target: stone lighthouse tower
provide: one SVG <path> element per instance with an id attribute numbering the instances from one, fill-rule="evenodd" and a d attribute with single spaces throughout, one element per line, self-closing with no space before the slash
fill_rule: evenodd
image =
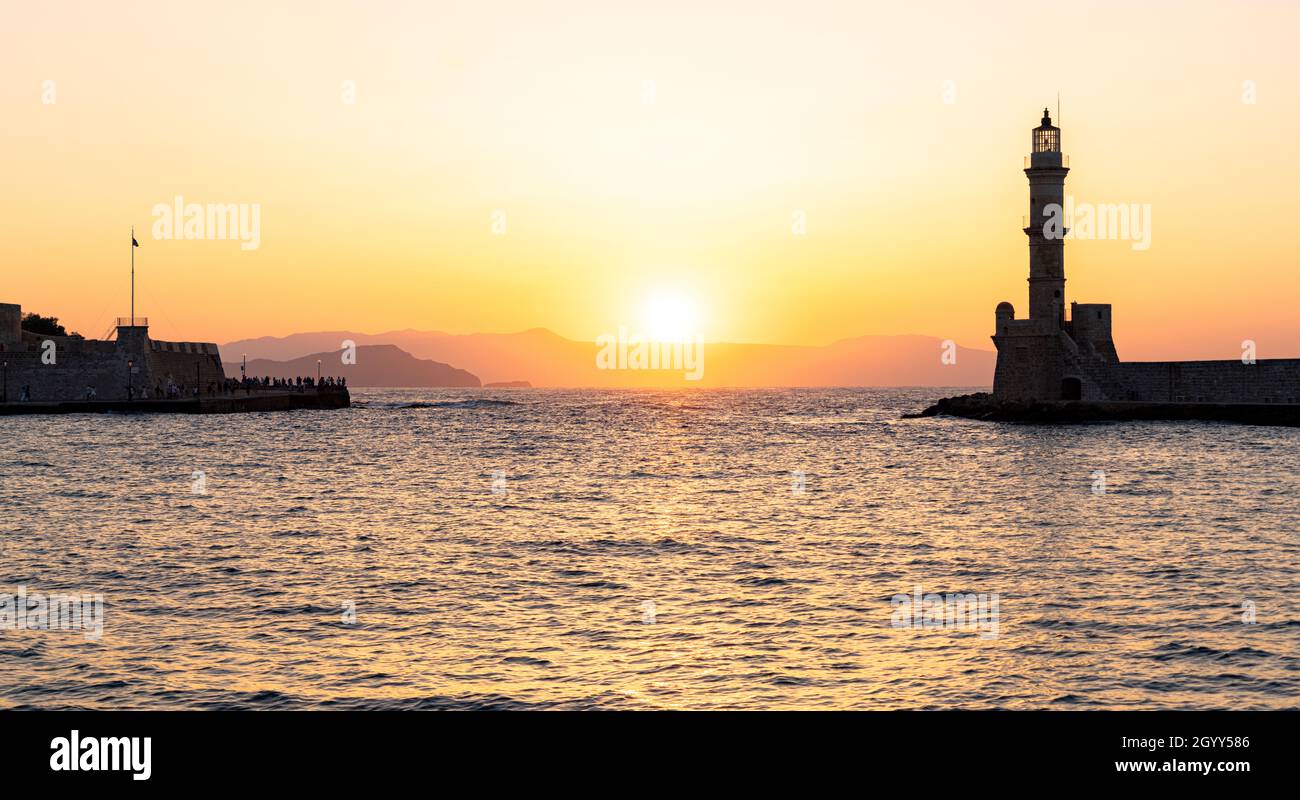
<path id="1" fill-rule="evenodd" d="M 1067 159 L 1061 152 L 1060 129 L 1053 125 L 1046 109 L 1040 126 L 1032 130 L 1032 152 L 1024 161 L 1030 192 L 1030 213 L 1023 230 L 1029 240 L 1029 317 L 1017 319 L 1011 302 L 1000 303 L 995 310 L 995 333 L 992 337 L 998 353 L 994 377 L 994 396 L 999 401 L 1032 402 L 1075 400 L 1117 399 L 1133 393 L 1115 377 L 1114 365 L 1120 363 L 1111 336 L 1111 307 L 1107 304 L 1071 303 L 1070 320 L 1066 320 L 1064 289 L 1064 180 L 1069 171 Z"/>
<path id="2" fill-rule="evenodd" d="M 1071 334 L 1073 324 L 1065 319 L 1064 230 L 1063 226 L 1064 182 L 1069 170 L 1061 150 L 1060 129 L 1052 124 L 1046 108 L 1040 126 L 1032 130 L 1031 153 L 1024 161 L 1030 196 L 1029 213 L 1023 229 L 1029 243 L 1029 317 L 1017 319 L 1011 302 L 1000 303 L 996 309 L 994 342 L 999 352 L 994 377 L 994 395 L 998 400 L 1027 402 L 1052 401 L 1083 394 L 1082 375 L 1068 362 L 1079 353 Z M 1088 324 L 1088 338 L 1102 338 L 1101 325 L 1108 324 L 1108 307 L 1103 320 Z"/>
<path id="3" fill-rule="evenodd" d="M 1063 218 L 1065 177 L 1069 171 L 1068 162 L 1061 152 L 1060 129 L 1052 124 L 1046 107 L 1041 124 L 1032 130 L 1032 150 L 1024 170 L 1028 178 L 1030 193 L 1030 212 L 1027 226 L 1024 231 L 1028 237 L 1030 254 L 1029 289 L 1029 319 L 1049 321 L 1064 327 L 1064 237 Z M 1052 227 L 1046 226 L 1050 218 L 1057 224 Z M 1048 208 L 1055 204 L 1054 215 Z"/>

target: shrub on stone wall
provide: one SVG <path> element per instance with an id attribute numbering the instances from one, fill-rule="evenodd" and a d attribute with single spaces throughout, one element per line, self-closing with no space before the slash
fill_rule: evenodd
<path id="1" fill-rule="evenodd" d="M 64 336 L 68 335 L 65 328 L 58 322 L 58 318 L 53 316 L 45 317 L 33 312 L 29 312 L 22 317 L 21 328 L 31 333 L 47 335 Z"/>

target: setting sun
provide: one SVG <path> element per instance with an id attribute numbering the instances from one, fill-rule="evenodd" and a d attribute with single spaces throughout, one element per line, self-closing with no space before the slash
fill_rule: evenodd
<path id="1" fill-rule="evenodd" d="M 647 336 L 654 341 L 669 342 L 684 341 L 699 334 L 700 328 L 698 306 L 693 297 L 679 290 L 661 289 L 651 293 L 644 302 L 641 323 Z"/>

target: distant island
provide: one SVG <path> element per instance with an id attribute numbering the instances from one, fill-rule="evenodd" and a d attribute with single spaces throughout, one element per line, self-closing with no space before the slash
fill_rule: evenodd
<path id="1" fill-rule="evenodd" d="M 322 350 L 337 362 L 337 349 L 342 341 L 354 341 L 358 346 L 383 344 L 395 347 L 417 359 L 428 359 L 468 371 L 491 387 L 524 383 L 534 387 L 599 388 L 827 387 L 846 386 L 988 387 L 992 382 L 995 352 L 961 347 L 937 337 L 916 335 L 856 337 L 821 346 L 723 343 L 705 344 L 706 368 L 700 381 L 685 381 L 680 371 L 601 370 L 596 366 L 598 344 L 569 339 L 539 328 L 515 333 L 485 334 L 451 334 L 435 331 L 400 330 L 374 334 L 351 331 L 314 332 L 236 341 L 221 346 L 226 354 L 246 353 L 264 371 L 261 359 L 306 361 L 312 375 Z M 350 386 L 371 385 L 401 386 L 398 376 L 370 378 L 388 383 L 361 384 L 345 371 Z"/>

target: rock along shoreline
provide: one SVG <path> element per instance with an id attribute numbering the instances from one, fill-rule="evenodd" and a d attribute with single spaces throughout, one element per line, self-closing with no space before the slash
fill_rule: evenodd
<path id="1" fill-rule="evenodd" d="M 902 415 L 907 419 L 948 416 L 987 421 L 1035 424 L 1076 424 L 1119 421 L 1211 421 L 1256 425 L 1300 427 L 1300 404 L 1173 403 L 1068 401 L 1024 403 L 998 401 L 988 392 L 943 398 L 919 413 Z"/>

